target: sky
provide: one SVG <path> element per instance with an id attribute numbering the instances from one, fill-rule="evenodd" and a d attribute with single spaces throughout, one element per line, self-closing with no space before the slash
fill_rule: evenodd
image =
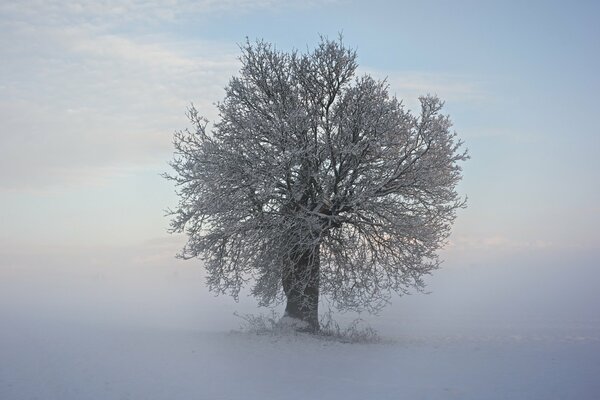
<path id="1" fill-rule="evenodd" d="M 411 109 L 420 95 L 435 93 L 446 102 L 445 110 L 471 153 L 458 191 L 468 197 L 468 208 L 459 212 L 451 238 L 441 253 L 448 269 L 468 269 L 492 283 L 497 272 L 485 272 L 488 265 L 519 265 L 519 274 L 543 275 L 545 264 L 554 267 L 548 293 L 560 290 L 569 276 L 586 272 L 599 279 L 596 256 L 600 247 L 600 150 L 597 97 L 600 92 L 600 2 L 510 1 L 290 1 L 256 0 L 83 1 L 26 0 L 0 2 L 0 270 L 3 276 L 31 266 L 72 273 L 81 265 L 171 265 L 185 237 L 169 235 L 165 210 L 177 204 L 173 183 L 161 178 L 173 154 L 172 134 L 190 126 L 184 113 L 192 102 L 210 121 L 216 118 L 214 103 L 222 99 L 227 82 L 239 69 L 239 43 L 261 38 L 285 50 L 310 48 L 319 41 L 319 34 L 334 37 L 343 32 L 344 42 L 357 50 L 360 71 L 389 81 L 391 90 Z"/>

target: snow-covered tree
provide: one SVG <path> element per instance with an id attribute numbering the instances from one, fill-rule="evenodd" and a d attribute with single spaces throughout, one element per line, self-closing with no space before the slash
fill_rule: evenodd
<path id="1" fill-rule="evenodd" d="M 319 296 L 325 296 L 339 309 L 376 311 L 385 305 L 392 293 L 406 293 L 410 288 L 423 289 L 422 277 L 440 266 L 436 251 L 444 244 L 458 209 L 466 204 L 454 189 L 461 178 L 460 162 L 468 158 L 453 130 L 448 116 L 440 114 L 443 103 L 434 96 L 420 97 L 420 110 L 415 116 L 388 92 L 388 85 L 367 75 L 357 76 L 356 52 L 344 46 L 341 38 L 335 41 L 324 38 L 315 49 L 306 53 L 280 51 L 263 41 L 242 45 L 241 70 L 228 84 L 223 102 L 217 104 L 220 119 L 211 126 L 192 106 L 188 114 L 194 129 L 175 133 L 174 175 L 166 176 L 176 182 L 180 202 L 172 214 L 172 232 L 186 232 L 189 239 L 181 254 L 184 259 L 198 257 L 204 260 L 210 289 L 236 297 L 244 284 L 251 281 L 253 293 L 263 306 L 286 300 L 286 316 L 300 320 L 308 330 L 317 331 Z"/>

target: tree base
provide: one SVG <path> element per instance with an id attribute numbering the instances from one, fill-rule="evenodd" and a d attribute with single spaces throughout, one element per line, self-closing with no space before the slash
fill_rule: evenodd
<path id="1" fill-rule="evenodd" d="M 309 332 L 313 331 L 309 323 L 300 319 L 288 316 L 289 315 L 285 315 L 279 320 L 278 324 L 282 330 L 287 331 L 305 332 Z"/>
<path id="2" fill-rule="evenodd" d="M 300 307 L 296 301 L 288 299 L 288 301 L 284 315 L 280 322 L 288 325 L 296 331 L 303 332 L 315 333 L 319 331 L 318 304 L 311 307 Z M 314 304 L 319 300 L 313 300 Z"/>

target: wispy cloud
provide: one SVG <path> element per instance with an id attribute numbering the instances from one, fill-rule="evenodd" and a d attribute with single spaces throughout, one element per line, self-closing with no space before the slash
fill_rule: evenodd
<path id="1" fill-rule="evenodd" d="M 388 71 L 372 69 L 367 67 L 364 71 L 380 79 L 385 78 L 390 86 L 390 92 L 396 95 L 409 107 L 414 109 L 418 104 L 418 98 L 423 95 L 432 94 L 439 96 L 442 100 L 454 102 L 480 102 L 485 100 L 488 95 L 485 90 L 483 82 L 475 78 L 462 75 L 449 74 L 445 73 L 432 73 L 409 71 Z"/>
<path id="2" fill-rule="evenodd" d="M 241 13 L 264 9 L 283 9 L 297 7 L 312 7 L 320 4 L 333 2 L 337 0 L 329 0 L 297 2 L 292 0 L 105 0 L 101 1 L 91 0 L 86 0 L 75 2 L 67 2 L 59 0 L 23 0 L 12 2 L 0 2 L 0 13 L 18 19 L 40 22 L 44 25 L 63 25 L 67 22 L 77 21 L 93 25 L 107 27 L 125 23 L 138 22 L 148 23 L 157 22 L 175 21 L 182 18 L 201 16 L 213 13 Z"/>
<path id="3" fill-rule="evenodd" d="M 551 242 L 540 239 L 517 240 L 501 235 L 493 235 L 491 236 L 458 236 L 449 241 L 449 242 L 445 249 L 452 251 L 494 250 L 503 251 L 512 250 L 528 250 L 552 248 L 557 247 Z"/>
<path id="4" fill-rule="evenodd" d="M 80 174 L 84 181 L 95 168 L 106 171 L 106 166 L 123 165 L 150 162 L 152 158 L 170 151 L 171 131 L 188 126 L 184 115 L 186 107 L 193 101 L 205 110 L 213 110 L 211 103 L 222 96 L 222 89 L 237 67 L 235 46 L 204 42 L 182 42 L 163 37 L 129 37 L 99 32 L 94 28 L 83 26 L 60 29 L 13 24 L 3 32 L 0 42 L 5 61 L 0 66 L 0 179 L 2 188 L 63 184 L 71 181 Z"/>

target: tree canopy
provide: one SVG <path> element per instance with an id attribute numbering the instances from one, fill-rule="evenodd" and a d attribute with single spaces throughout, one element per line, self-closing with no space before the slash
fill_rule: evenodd
<path id="1" fill-rule="evenodd" d="M 227 85 L 224 100 L 217 104 L 219 119 L 211 126 L 192 105 L 188 113 L 194 129 L 177 132 L 174 137 L 175 157 L 171 164 L 176 174 L 167 176 L 176 183 L 180 202 L 172 212 L 172 232 L 186 232 L 189 239 L 180 256 L 204 259 L 210 290 L 235 296 L 246 283 L 251 283 L 253 293 L 264 306 L 287 299 L 286 313 L 317 330 L 318 296 L 324 295 L 339 309 L 376 311 L 385 304 L 393 292 L 403 293 L 412 288 L 423 289 L 423 276 L 438 268 L 440 261 L 436 253 L 448 237 L 457 210 L 466 204 L 455 189 L 461 178 L 460 163 L 469 157 L 451 127 L 450 118 L 441 112 L 444 103 L 434 96 L 420 97 L 420 111 L 413 114 L 394 96 L 390 96 L 387 81 L 357 74 L 357 54 L 340 40 L 322 39 L 317 48 L 306 53 L 280 51 L 265 41 L 247 42 L 241 47 L 241 71 Z"/>

